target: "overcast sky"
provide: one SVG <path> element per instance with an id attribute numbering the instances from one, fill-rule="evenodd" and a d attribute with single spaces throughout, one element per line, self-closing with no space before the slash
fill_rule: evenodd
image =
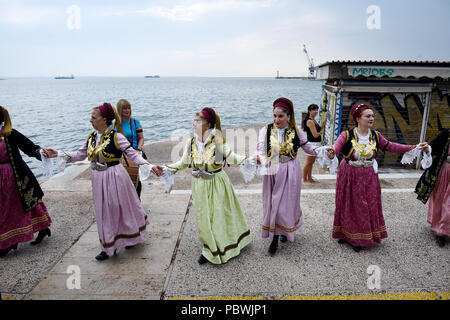
<path id="1" fill-rule="evenodd" d="M 138 76 L 158 74 L 162 76 L 200 76 L 273 77 L 278 69 L 283 76 L 307 75 L 307 59 L 301 48 L 305 44 L 316 65 L 330 60 L 450 60 L 450 0 L 419 1 L 415 0 L 370 0 L 314 0 L 188 0 L 108 1 L 66 0 L 50 1 L 0 0 L 0 77 L 52 76 L 73 74 L 77 76 Z M 379 8 L 379 13 L 367 9 L 373 5 Z"/>

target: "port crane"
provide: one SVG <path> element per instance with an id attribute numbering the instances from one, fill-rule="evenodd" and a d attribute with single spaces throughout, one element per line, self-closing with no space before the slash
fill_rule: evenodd
<path id="1" fill-rule="evenodd" d="M 314 78 L 315 78 L 315 74 L 316 68 L 314 65 L 313 59 L 310 57 L 305 44 L 303 44 L 303 52 L 306 54 L 309 66 L 308 71 L 309 69 L 309 77 Z"/>

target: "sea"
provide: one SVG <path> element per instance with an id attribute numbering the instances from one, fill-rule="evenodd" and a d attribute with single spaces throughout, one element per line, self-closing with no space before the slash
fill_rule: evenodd
<path id="1" fill-rule="evenodd" d="M 85 141 L 89 133 L 93 130 L 90 120 L 92 108 L 107 102 L 115 106 L 119 99 L 125 98 L 132 104 L 132 116 L 138 118 L 143 128 L 145 141 L 152 141 L 170 137 L 176 132 L 182 130 L 192 130 L 195 113 L 206 107 L 211 107 L 220 115 L 222 128 L 260 123 L 268 123 L 272 121 L 272 102 L 279 97 L 290 98 L 294 103 L 297 121 L 301 118 L 301 112 L 305 112 L 309 104 L 314 103 L 320 105 L 322 82 L 313 80 L 262 78 L 227 78 L 181 77 L 142 78 L 132 77 L 77 77 L 73 79 L 35 78 L 13 78 L 0 80 L 0 105 L 6 107 L 10 114 L 13 127 L 38 145 L 66 151 L 76 151 Z M 24 155 L 24 159 L 37 177 L 42 177 L 40 161 Z"/>

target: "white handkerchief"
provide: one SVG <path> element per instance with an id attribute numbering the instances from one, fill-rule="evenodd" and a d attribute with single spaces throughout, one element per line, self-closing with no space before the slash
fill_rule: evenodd
<path id="1" fill-rule="evenodd" d="M 317 153 L 316 160 L 321 168 L 326 169 L 324 168 L 329 168 L 330 170 L 330 174 L 335 174 L 337 168 L 339 164 L 339 162 L 336 156 L 332 159 L 328 159 L 328 151 L 326 146 L 321 147 L 317 148 L 314 151 Z"/>
<path id="2" fill-rule="evenodd" d="M 49 178 L 53 176 L 54 175 L 54 171 L 53 164 L 51 159 L 46 157 L 42 149 L 41 148 L 40 152 L 42 164 L 41 171 L 43 175 L 47 178 Z"/>
<path id="3" fill-rule="evenodd" d="M 170 193 L 171 190 L 174 183 L 174 181 L 173 174 L 177 171 L 174 169 L 172 169 L 165 166 L 163 166 L 163 173 L 160 177 L 160 181 L 161 181 L 166 185 L 166 189 L 165 191 L 166 193 Z"/>
<path id="4" fill-rule="evenodd" d="M 240 166 L 240 170 L 244 178 L 245 183 L 248 183 L 252 181 L 257 173 L 259 167 L 254 159 L 255 158 L 248 158 L 244 160 L 244 161 Z"/>

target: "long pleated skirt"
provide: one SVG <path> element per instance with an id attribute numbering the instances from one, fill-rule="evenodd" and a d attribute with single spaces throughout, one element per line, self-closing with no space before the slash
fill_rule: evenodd
<path id="1" fill-rule="evenodd" d="M 355 246 L 367 247 L 373 246 L 374 242 L 381 243 L 382 238 L 387 238 L 385 222 L 382 211 L 381 189 L 378 174 L 375 173 L 372 167 L 366 168 L 362 167 L 358 168 L 353 167 L 346 163 L 346 161 L 342 161 L 339 167 L 336 183 L 335 210 L 332 238 L 343 239 Z"/>
<path id="2" fill-rule="evenodd" d="M 238 255 L 244 247 L 251 243 L 250 231 L 248 227 L 244 216 L 230 180 L 226 173 L 223 170 L 215 174 L 212 179 L 192 178 L 192 193 L 197 227 L 200 239 L 203 245 L 202 254 L 207 260 L 214 264 L 221 264 Z"/>
<path id="3" fill-rule="evenodd" d="M 125 246 L 130 246 L 144 242 L 147 232 L 146 227 L 149 223 L 147 219 L 147 214 L 139 199 L 134 186 L 125 168 L 120 163 L 103 171 L 92 170 L 92 186 L 96 220 L 101 250 L 105 252 L 110 256 L 113 255 L 115 249 Z"/>
<path id="4" fill-rule="evenodd" d="M 18 189 L 15 182 L 13 169 L 10 163 L 0 164 L 0 249 L 5 249 L 15 244 L 23 242 L 30 242 L 33 238 L 33 234 L 47 228 L 51 225 L 51 220 L 46 207 L 43 202 L 37 205 L 33 210 L 26 212 L 23 209 Z"/>
<path id="5" fill-rule="evenodd" d="M 279 163 L 276 170 L 267 170 L 273 174 L 264 175 L 263 182 L 263 214 L 262 237 L 272 239 L 274 235 L 285 235 L 290 242 L 294 242 L 294 232 L 301 227 L 303 220 L 302 211 L 300 206 L 300 202 L 302 181 L 302 168 L 297 158 L 284 163 Z"/>
<path id="6" fill-rule="evenodd" d="M 428 210 L 427 219 L 431 226 L 431 230 L 435 232 L 437 235 L 441 236 L 445 235 L 450 237 L 450 163 L 445 162 L 441 168 L 433 190 L 430 196 Z"/>

